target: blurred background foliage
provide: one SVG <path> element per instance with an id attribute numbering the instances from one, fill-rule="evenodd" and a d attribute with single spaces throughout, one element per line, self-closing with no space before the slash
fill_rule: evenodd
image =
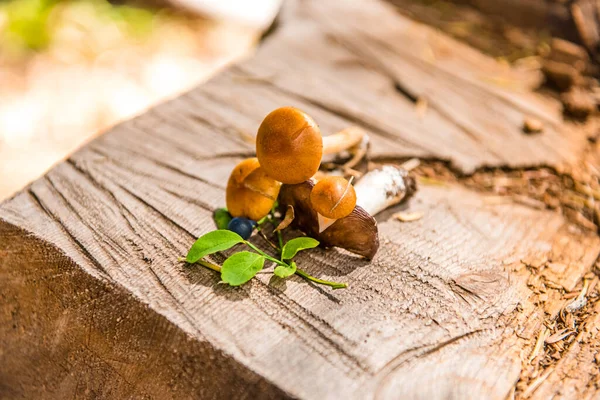
<path id="1" fill-rule="evenodd" d="M 96 134 L 123 120 L 140 113 L 152 105 L 185 91 L 205 80 L 225 65 L 247 54 L 255 46 L 262 28 L 229 20 L 217 20 L 164 3 L 142 1 L 113 3 L 103 0 L 0 0 L 0 201 L 43 173 L 53 164 L 65 157 Z"/>
<path id="2" fill-rule="evenodd" d="M 0 12 L 3 16 L 3 23 L 4 27 L 0 41 L 7 52 L 11 55 L 19 55 L 32 50 L 44 50 L 48 47 L 57 30 L 65 24 L 73 14 L 84 13 L 87 17 L 91 16 L 100 22 L 104 21 L 118 24 L 122 30 L 133 37 L 148 34 L 151 30 L 155 15 L 151 10 L 125 4 L 115 5 L 103 0 L 80 0 L 76 1 L 46 0 L 11 0 L 0 3 Z M 95 26 L 85 26 L 89 30 Z"/>

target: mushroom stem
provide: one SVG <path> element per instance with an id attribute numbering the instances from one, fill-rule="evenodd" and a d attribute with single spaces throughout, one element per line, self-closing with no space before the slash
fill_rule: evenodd
<path id="1" fill-rule="evenodd" d="M 413 179 L 408 176 L 408 172 L 402 168 L 390 165 L 386 165 L 364 175 L 354 186 L 357 198 L 357 204 L 373 216 L 393 205 L 400 203 L 406 196 L 412 194 L 415 189 L 415 184 Z"/>
<path id="2" fill-rule="evenodd" d="M 318 221 L 318 232 L 321 233 L 330 226 L 334 224 L 337 220 L 338 219 L 332 219 L 325 217 L 319 213 L 317 213 Z"/>
<path id="3" fill-rule="evenodd" d="M 361 128 L 353 126 L 342 130 L 328 136 L 323 136 L 323 154 L 336 154 L 349 149 L 358 145 L 362 142 L 364 137 L 367 136 L 366 132 Z"/>

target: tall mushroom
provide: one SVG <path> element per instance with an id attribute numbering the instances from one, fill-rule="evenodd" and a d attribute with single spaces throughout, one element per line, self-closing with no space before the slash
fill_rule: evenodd
<path id="1" fill-rule="evenodd" d="M 257 158 L 267 175 L 280 182 L 288 184 L 296 184 L 310 179 L 318 170 L 323 154 L 323 140 L 319 128 L 313 119 L 305 113 L 293 107 L 282 107 L 273 111 L 265 117 L 258 130 L 256 145 Z"/>
<path id="2" fill-rule="evenodd" d="M 263 168 L 262 169 L 257 158 L 248 158 L 239 163 L 233 170 L 228 181 L 226 192 L 226 202 L 229 213 L 234 217 L 243 217 L 258 221 L 269 213 L 278 197 L 281 183 L 268 176 Z"/>

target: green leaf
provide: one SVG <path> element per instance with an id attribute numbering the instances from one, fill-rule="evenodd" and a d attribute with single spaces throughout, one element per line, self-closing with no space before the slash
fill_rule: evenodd
<path id="1" fill-rule="evenodd" d="M 264 266 L 265 258 L 261 255 L 253 252 L 243 251 L 232 255 L 224 262 L 221 271 L 221 279 L 232 286 L 238 286 L 247 282 L 255 276 L 257 272 L 261 270 Z"/>
<path id="2" fill-rule="evenodd" d="M 232 218 L 232 216 L 231 216 L 226 208 L 219 208 L 214 212 L 213 217 L 214 220 L 219 230 L 223 230 L 227 229 L 228 225 Z"/>
<path id="3" fill-rule="evenodd" d="M 217 230 L 208 233 L 200 237 L 191 247 L 186 257 L 186 261 L 189 263 L 194 263 L 204 257 L 204 256 L 228 249 L 239 243 L 243 243 L 243 239 L 236 233 L 226 230 Z"/>
<path id="4" fill-rule="evenodd" d="M 317 247 L 319 245 L 319 241 L 309 237 L 299 237 L 291 240 L 286 243 L 282 250 L 282 259 L 292 259 L 299 251 L 303 250 Z"/>
<path id="5" fill-rule="evenodd" d="M 296 272 L 297 267 L 295 262 L 292 262 L 290 266 L 291 267 L 285 267 L 281 265 L 278 265 L 274 270 L 274 274 L 279 277 L 282 278 L 286 278 L 292 275 Z"/>

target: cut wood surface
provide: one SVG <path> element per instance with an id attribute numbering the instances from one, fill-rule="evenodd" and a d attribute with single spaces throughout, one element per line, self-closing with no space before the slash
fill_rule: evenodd
<path id="1" fill-rule="evenodd" d="M 458 183 L 420 186 L 418 193 L 401 209 L 424 212 L 421 219 L 406 224 L 390 217 L 398 208 L 378 217 L 381 246 L 377 257 L 369 262 L 335 249 L 310 251 L 298 257 L 298 265 L 313 275 L 349 283 L 350 289 L 331 291 L 294 277 L 286 281 L 263 274 L 242 288 L 225 287 L 213 271 L 176 262 L 199 235 L 215 229 L 211 212 L 224 204 L 225 183 L 234 164 L 253 153 L 253 137 L 262 118 L 274 108 L 291 104 L 311 114 L 326 134 L 356 124 L 370 132 L 374 159 L 399 161 L 411 157 L 446 160 L 461 174 L 488 167 L 524 167 L 542 165 L 560 169 L 578 162 L 587 146 L 585 135 L 562 120 L 559 103 L 532 91 L 537 76 L 511 69 L 427 27 L 402 17 L 393 6 L 376 1 L 314 1 L 293 2 L 283 23 L 252 58 L 227 70 L 206 84 L 105 133 L 0 206 L 0 394 L 10 397 L 97 398 L 153 397 L 158 398 L 298 398 L 315 399 L 475 398 L 504 399 L 517 393 L 532 398 L 584 398 L 598 395 L 593 376 L 597 315 L 581 323 L 587 327 L 558 363 L 518 388 L 517 383 L 537 361 L 536 345 L 548 319 L 556 318 L 566 303 L 563 294 L 576 292 L 600 254 L 600 238 L 568 222 L 562 214 L 509 202 L 497 202 Z M 543 122 L 544 134 L 523 135 L 523 121 L 530 116 Z M 427 99 L 426 112 L 416 107 L 417 99 Z M 568 389 L 561 383 L 568 376 Z"/>

